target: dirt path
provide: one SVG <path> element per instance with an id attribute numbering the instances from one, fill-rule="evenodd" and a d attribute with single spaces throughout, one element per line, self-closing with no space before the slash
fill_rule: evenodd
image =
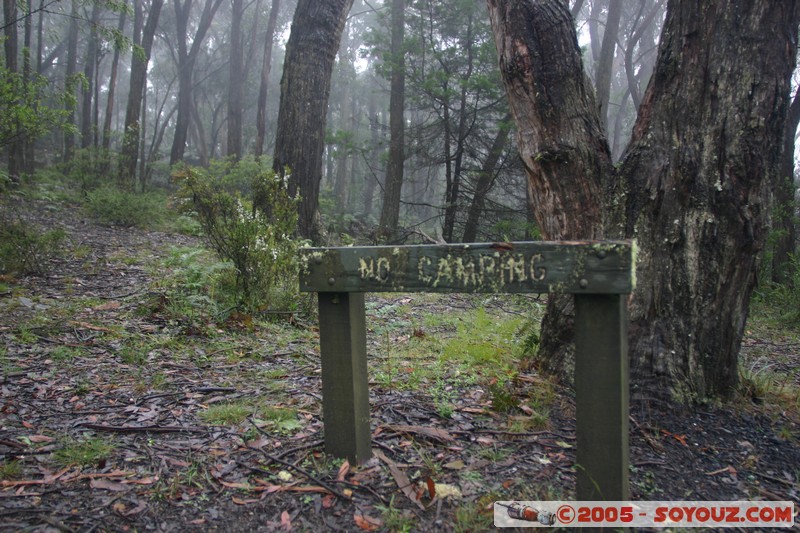
<path id="1" fill-rule="evenodd" d="M 446 392 L 452 409 L 443 413 L 432 390 L 422 394 L 404 391 L 374 377 L 370 396 L 376 457 L 358 469 L 327 458 L 322 451 L 318 346 L 313 324 L 259 323 L 243 332 L 214 323 L 202 330 L 194 321 L 177 319 L 165 312 L 174 277 L 159 259 L 198 243 L 194 238 L 140 230 L 102 227 L 74 212 L 37 207 L 25 211 L 32 222 L 45 227 L 62 226 L 72 236 L 69 257 L 55 262 L 49 276 L 5 280 L 8 290 L 0 293 L 0 347 L 4 372 L 0 395 L 0 451 L 4 456 L 0 486 L 0 529 L 4 531 L 355 531 L 475 531 L 489 528 L 495 499 L 573 499 L 574 409 L 570 393 L 559 389 L 544 427 L 520 432 L 511 419 L 529 416 L 524 410 L 503 415 L 492 410 L 486 387 L 472 382 Z M 636 404 L 632 410 L 631 477 L 634 500 L 708 500 L 779 499 L 800 502 L 800 453 L 797 414 L 767 408 L 685 410 Z M 428 298 L 372 296 L 367 308 L 373 324 L 397 324 L 391 332 L 370 330 L 370 357 L 378 364 L 385 342 L 405 342 L 416 335 L 449 335 L 447 327 L 422 332 L 407 316 L 436 309 L 442 316 L 488 304 L 471 297 Z M 257 401 L 261 414 L 234 425 L 208 419 L 211 407 L 240 404 Z M 522 404 L 544 381 L 534 374 L 521 374 L 512 387 Z M 520 310 L 498 298 L 490 303 L 491 312 L 502 317 Z M 798 353 L 796 344 L 784 348 L 790 355 Z M 432 503 L 429 486 L 439 491 Z"/>

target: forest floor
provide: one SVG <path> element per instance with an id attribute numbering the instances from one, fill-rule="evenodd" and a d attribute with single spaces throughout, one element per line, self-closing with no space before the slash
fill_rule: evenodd
<path id="1" fill-rule="evenodd" d="M 152 531 L 476 531 L 492 529 L 492 501 L 574 499 L 574 394 L 531 371 L 511 373 L 508 385 L 480 361 L 486 350 L 508 350 L 507 342 L 521 342 L 527 314 L 542 307 L 539 298 L 412 295 L 368 295 L 370 397 L 375 457 L 358 468 L 328 457 L 323 453 L 318 334 L 312 319 L 286 316 L 268 321 L 235 316 L 222 323 L 175 311 L 176 297 L 190 280 L 199 240 L 182 235 L 98 225 L 76 209 L 35 204 L 20 210 L 22 217 L 44 228 L 63 227 L 69 235 L 68 254 L 53 260 L 47 276 L 4 278 L 0 284 L 0 454 L 0 531 Z M 631 486 L 633 500 L 800 500 L 800 333 L 766 319 L 750 323 L 743 350 L 745 393 L 731 405 L 694 408 L 633 403 L 631 420 Z M 460 359 L 457 348 L 484 336 L 471 360 Z"/>

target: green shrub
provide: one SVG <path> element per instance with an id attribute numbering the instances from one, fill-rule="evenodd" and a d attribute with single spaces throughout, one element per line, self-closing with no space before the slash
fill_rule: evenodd
<path id="1" fill-rule="evenodd" d="M 45 275 L 50 271 L 52 259 L 59 257 L 63 254 L 63 247 L 67 235 L 61 228 L 44 232 L 28 223 L 0 214 L 0 273 L 16 273 L 22 275 Z"/>
<path id="2" fill-rule="evenodd" d="M 108 150 L 88 148 L 75 151 L 69 161 L 57 165 L 55 169 L 64 176 L 71 187 L 76 187 L 85 192 L 95 189 L 108 182 L 108 174 L 113 162 L 111 154 Z"/>
<path id="3" fill-rule="evenodd" d="M 185 167 L 175 172 L 175 178 L 182 183 L 182 196 L 185 200 L 184 208 L 194 214 L 202 227 L 204 236 L 221 259 L 231 262 L 236 270 L 235 288 L 239 307 L 250 312 L 272 307 L 280 301 L 286 301 L 286 291 L 296 293 L 297 263 L 296 256 L 299 243 L 293 236 L 297 225 L 297 198 L 290 197 L 285 183 L 270 170 L 260 169 L 251 180 L 251 191 L 269 208 L 268 213 L 252 208 L 252 202 L 244 200 L 240 194 L 225 190 L 225 179 L 198 168 Z M 241 169 L 234 164 L 231 172 L 238 174 Z M 248 169 L 252 163 L 248 160 L 244 164 Z"/>
<path id="4" fill-rule="evenodd" d="M 166 201 L 163 195 L 156 193 L 135 193 L 121 190 L 112 185 L 105 185 L 87 193 L 86 200 L 86 206 L 92 216 L 104 224 L 128 227 L 150 227 L 162 221 L 164 217 Z"/>

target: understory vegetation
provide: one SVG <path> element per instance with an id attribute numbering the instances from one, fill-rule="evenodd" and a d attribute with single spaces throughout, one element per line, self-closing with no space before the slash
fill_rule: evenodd
<path id="1" fill-rule="evenodd" d="M 316 479 L 336 479 L 348 466 L 313 447 L 320 448 L 319 355 L 313 300 L 297 293 L 295 253 L 302 243 L 290 238 L 296 219 L 286 216 L 295 203 L 271 172 L 221 166 L 212 170 L 180 169 L 172 189 L 143 196 L 107 183 L 88 188 L 52 171 L 4 196 L 0 249 L 0 305 L 2 309 L 0 364 L 6 386 L 15 387 L 20 376 L 37 376 L 33 396 L 19 401 L 28 422 L 19 440 L 26 454 L 0 462 L 0 479 L 10 487 L 46 472 L 66 472 L 64 484 L 102 469 L 139 480 L 138 503 L 122 499 L 119 513 L 165 502 L 204 512 L 212 495 L 228 489 L 235 506 L 253 505 L 261 494 L 288 490 L 306 477 L 297 468 Z M 442 511 L 456 532 L 491 527 L 491 502 L 501 499 L 568 499 L 573 435 L 564 429 L 564 417 L 572 418 L 571 391 L 535 370 L 538 327 L 547 299 L 533 295 L 446 295 L 418 294 L 371 294 L 367 299 L 369 378 L 376 426 L 374 439 L 400 450 L 410 483 L 424 487 L 429 479 L 444 502 Z M 799 278 L 792 287 L 763 283 L 753 302 L 740 365 L 740 394 L 732 408 L 776 421 L 769 439 L 797 444 L 800 403 L 796 348 L 800 343 Z M 371 520 L 387 531 L 410 531 L 422 527 L 423 511 L 415 511 L 398 484 L 390 497 L 363 507 L 356 524 Z M 665 486 L 647 468 L 632 468 L 632 484 L 639 494 L 663 497 Z M 109 413 L 66 420 L 70 426 L 59 427 L 53 413 L 38 414 L 40 396 L 52 405 L 64 405 L 77 411 Z M 521 455 L 533 450 L 525 480 L 488 474 L 519 463 Z M 125 436 L 113 432 L 148 424 L 179 433 Z M 369 475 L 391 476 L 381 462 L 352 474 L 367 484 Z M 257 190 L 271 199 L 271 214 L 253 210 L 252 197 Z M 309 492 L 297 497 L 298 505 L 325 505 L 322 495 Z M 138 219 L 127 218 L 129 197 L 143 202 L 135 211 L 153 211 Z M 123 488 L 122 482 L 91 478 L 91 488 Z M 175 456 L 174 438 L 186 438 L 186 455 Z M 292 452 L 296 469 L 274 461 Z M 143 238 L 117 243 L 120 230 Z M 534 443 L 543 435 L 551 436 L 541 451 Z M 683 436 L 655 431 L 651 439 Z M 60 211 L 78 213 L 73 217 L 51 216 Z M 209 434 L 207 441 L 181 432 Z"/>

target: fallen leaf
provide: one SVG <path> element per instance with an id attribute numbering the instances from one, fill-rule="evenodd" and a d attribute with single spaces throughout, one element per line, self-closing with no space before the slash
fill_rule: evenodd
<path id="1" fill-rule="evenodd" d="M 288 511 L 283 511 L 281 514 L 281 526 L 284 530 L 289 531 L 291 531 L 292 527 L 291 517 Z"/>
<path id="2" fill-rule="evenodd" d="M 738 474 L 735 468 L 730 465 L 720 469 L 710 472 L 706 472 L 706 475 L 717 475 L 723 473 L 729 473 L 734 475 Z"/>
<path id="3" fill-rule="evenodd" d="M 147 476 L 143 478 L 131 479 L 126 479 L 121 483 L 129 484 L 146 485 L 150 485 L 159 480 L 158 476 Z"/>
<path id="4" fill-rule="evenodd" d="M 116 301 L 110 301 L 110 302 L 103 304 L 100 305 L 93 308 L 94 311 L 100 311 L 117 309 L 121 306 L 120 302 Z"/>
<path id="5" fill-rule="evenodd" d="M 328 494 L 323 497 L 321 502 L 323 508 L 328 509 L 332 508 L 335 504 L 336 502 L 336 498 L 337 497 L 332 494 Z"/>
<path id="6" fill-rule="evenodd" d="M 401 433 L 410 433 L 423 435 L 446 443 L 455 441 L 455 438 L 450 433 L 443 429 L 423 426 L 403 425 L 393 425 L 391 426 L 387 426 L 388 429 Z"/>
<path id="7" fill-rule="evenodd" d="M 340 467 L 337 476 L 337 481 L 344 481 L 346 476 L 350 469 L 350 465 L 349 461 L 345 459 L 343 463 Z"/>
<path id="8" fill-rule="evenodd" d="M 365 531 L 375 531 L 381 527 L 383 523 L 380 519 L 371 517 L 365 515 L 360 511 L 356 511 L 354 514 L 354 520 L 357 526 L 361 529 Z"/>
<path id="9" fill-rule="evenodd" d="M 556 441 L 556 444 L 561 447 L 567 449 L 572 448 L 572 445 L 561 440 L 560 441 Z"/>
<path id="10" fill-rule="evenodd" d="M 135 507 L 121 514 L 127 517 L 132 516 L 141 512 L 147 509 L 147 501 L 140 501 Z"/>
<path id="11" fill-rule="evenodd" d="M 452 461 L 443 465 L 445 469 L 446 468 L 452 470 L 460 470 L 464 468 L 465 468 L 465 464 L 463 460 L 459 459 Z"/>
<path id="12" fill-rule="evenodd" d="M 400 489 L 409 499 L 420 507 L 420 509 L 425 510 L 425 506 L 418 498 L 412 484 L 407 476 L 396 464 L 396 463 L 387 457 L 379 450 L 374 450 L 373 454 L 386 464 L 389 468 L 391 474 Z"/>
<path id="13" fill-rule="evenodd" d="M 463 498 L 461 491 L 457 486 L 447 484 L 443 484 L 437 483 L 435 486 L 435 491 L 441 499 L 448 499 L 446 498 L 458 499 Z"/>
<path id="14" fill-rule="evenodd" d="M 121 492 L 130 490 L 129 486 L 122 483 L 103 478 L 97 479 L 90 479 L 89 486 L 94 489 L 107 490 L 117 492 Z"/>
<path id="15" fill-rule="evenodd" d="M 228 488 L 248 490 L 252 489 L 251 485 L 247 483 L 233 482 L 227 482 L 223 480 L 218 480 L 220 484 Z"/>
<path id="16" fill-rule="evenodd" d="M 53 442 L 55 439 L 51 437 L 44 435 L 33 435 L 28 437 L 28 441 L 35 443 L 46 443 Z"/>
<path id="17" fill-rule="evenodd" d="M 238 505 L 245 505 L 255 503 L 257 503 L 261 500 L 255 499 L 241 499 L 234 496 L 233 495 L 232 500 L 233 502 Z"/>

